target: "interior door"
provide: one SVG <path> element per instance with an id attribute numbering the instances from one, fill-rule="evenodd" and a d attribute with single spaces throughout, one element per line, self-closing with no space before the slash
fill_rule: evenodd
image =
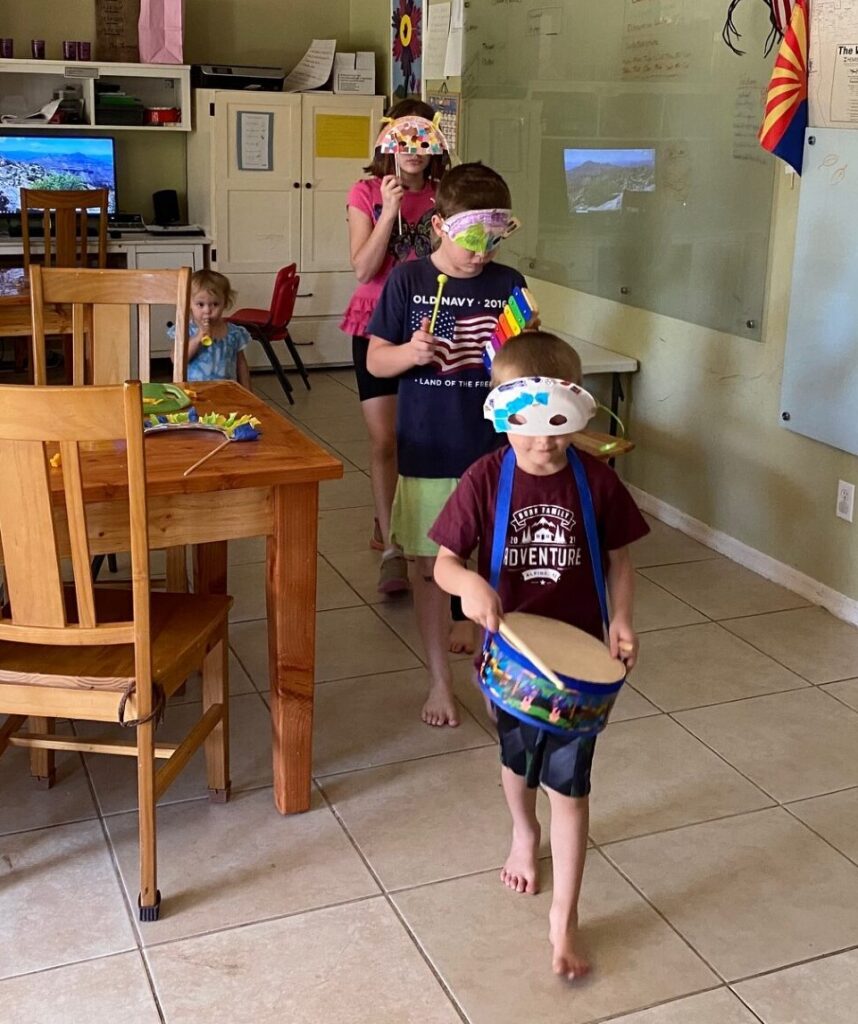
<path id="1" fill-rule="evenodd" d="M 384 98 L 371 96 L 350 96 L 308 93 L 302 96 L 302 164 L 301 211 L 302 219 L 300 268 L 302 272 L 350 270 L 345 202 L 350 186 L 364 174 L 363 168 L 369 163 L 379 130 Z"/>
<path id="2" fill-rule="evenodd" d="M 301 97 L 297 95 L 268 93 L 252 94 L 225 91 L 216 93 L 214 145 L 212 172 L 214 180 L 214 228 L 217 268 L 227 274 L 234 272 L 270 272 L 299 259 L 301 202 Z"/>

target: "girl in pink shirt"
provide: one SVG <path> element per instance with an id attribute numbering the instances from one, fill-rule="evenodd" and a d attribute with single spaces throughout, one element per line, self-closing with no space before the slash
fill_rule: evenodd
<path id="1" fill-rule="evenodd" d="M 431 253 L 431 218 L 434 207 L 435 188 L 449 161 L 448 156 L 399 156 L 399 177 L 395 173 L 394 156 L 376 151 L 371 164 L 365 169 L 370 176 L 355 183 L 348 196 L 347 205 L 351 262 L 359 282 L 340 325 L 353 339 L 353 357 L 362 412 L 370 439 L 370 472 L 376 515 L 372 546 L 383 551 L 378 590 L 383 593 L 395 593 L 408 588 L 407 564 L 400 550 L 389 542 L 390 512 L 397 479 L 395 432 L 398 380 L 394 378 L 378 379 L 367 372 L 366 363 L 368 340 L 365 330 L 391 269 L 400 263 Z M 393 106 L 387 117 L 394 119 L 414 114 L 432 121 L 434 110 L 417 100 L 405 100 Z"/>

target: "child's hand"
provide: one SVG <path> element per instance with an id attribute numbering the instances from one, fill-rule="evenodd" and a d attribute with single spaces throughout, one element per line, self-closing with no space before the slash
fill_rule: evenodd
<path id="1" fill-rule="evenodd" d="M 612 657 L 621 659 L 625 664 L 627 671 L 631 670 L 636 663 L 639 646 L 639 639 L 629 623 L 619 619 L 615 619 L 610 623 L 609 632 L 610 653 Z"/>
<path id="2" fill-rule="evenodd" d="M 434 336 L 428 333 L 430 320 L 426 316 L 421 322 L 420 328 L 414 333 L 408 343 L 415 365 L 423 366 L 431 364 L 435 358 L 435 349 L 436 345 Z"/>
<path id="3" fill-rule="evenodd" d="M 404 193 L 404 189 L 400 179 L 393 175 L 385 175 L 381 181 L 382 212 L 395 216 L 398 214 Z"/>
<path id="4" fill-rule="evenodd" d="M 469 577 L 461 592 L 462 610 L 467 617 L 489 631 L 493 633 L 498 631 L 503 611 L 499 595 L 490 585 L 487 581 L 475 573 L 469 573 Z"/>

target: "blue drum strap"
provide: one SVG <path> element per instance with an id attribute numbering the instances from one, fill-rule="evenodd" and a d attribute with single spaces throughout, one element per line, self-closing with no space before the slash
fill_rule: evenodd
<path id="1" fill-rule="evenodd" d="M 510 446 L 502 459 L 496 504 L 490 570 L 490 584 L 496 591 L 498 587 L 509 521 L 514 475 L 516 463 L 514 451 Z"/>
<path id="2" fill-rule="evenodd" d="M 571 445 L 567 450 L 568 459 L 575 477 L 584 520 L 584 524 L 604 628 L 607 634 L 609 622 L 604 573 L 592 496 L 582 461 Z"/>
<path id="3" fill-rule="evenodd" d="M 567 451 L 568 460 L 576 482 L 579 498 L 604 628 L 608 629 L 608 613 L 605 581 L 592 497 L 584 466 L 572 446 Z M 509 522 L 515 467 L 515 454 L 510 446 L 502 459 L 496 505 L 490 568 L 490 584 L 494 589 L 498 587 Z"/>

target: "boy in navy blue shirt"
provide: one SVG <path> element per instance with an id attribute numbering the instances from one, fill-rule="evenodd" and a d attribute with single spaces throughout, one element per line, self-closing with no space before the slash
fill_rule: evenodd
<path id="1" fill-rule="evenodd" d="M 458 166 L 445 175 L 438 188 L 432 226 L 441 243 L 431 256 L 401 265 L 392 271 L 369 325 L 370 340 L 367 369 L 377 377 L 401 376 L 397 417 L 398 484 L 392 512 L 391 537 L 415 561 L 414 598 L 418 625 L 426 652 L 431 683 L 421 717 L 428 725 L 458 725 L 448 654 L 449 599 L 434 582 L 433 571 L 437 547 L 427 533 L 467 467 L 497 445 L 493 429 L 483 418 L 483 404 L 490 384 L 483 362 L 483 350 L 514 287 L 526 284 L 517 270 L 492 262 L 500 242 L 518 226 L 510 211 L 511 199 L 507 185 L 497 173 L 477 162 Z M 432 335 L 429 328 L 438 289 L 438 274 L 447 276 Z"/>

